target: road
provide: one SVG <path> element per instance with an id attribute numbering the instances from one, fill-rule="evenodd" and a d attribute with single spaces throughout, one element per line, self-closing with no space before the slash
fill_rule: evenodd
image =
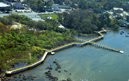
<path id="1" fill-rule="evenodd" d="M 51 12 L 44 12 L 40 13 L 33 12 L 29 13 L 15 13 L 19 15 L 24 15 L 32 19 L 32 20 L 39 21 L 45 21 L 37 14 L 54 14 Z M 3 13 L 5 14 L 0 14 L 0 17 L 3 17 L 8 15 L 10 14 Z"/>

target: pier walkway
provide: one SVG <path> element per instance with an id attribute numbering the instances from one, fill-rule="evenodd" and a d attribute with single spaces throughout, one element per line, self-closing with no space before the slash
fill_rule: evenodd
<path id="1" fill-rule="evenodd" d="M 91 44 L 91 45 L 101 48 L 113 51 L 121 53 L 122 53 L 124 52 L 110 47 L 99 44 L 94 42 L 90 42 Z"/>
<path id="2" fill-rule="evenodd" d="M 87 45 L 91 45 L 102 48 L 113 51 L 121 53 L 124 53 L 124 51 L 121 51 L 110 47 L 99 44 L 94 41 L 97 41 L 103 39 L 104 35 L 103 36 L 102 32 L 106 32 L 106 30 L 103 30 L 99 31 L 94 31 L 99 34 L 99 37 L 94 38 L 90 40 L 85 40 L 76 38 L 78 39 L 76 40 L 80 42 L 74 42 L 67 44 L 64 45 L 56 48 L 50 49 L 42 49 L 46 51 L 45 52 L 41 59 L 41 60 L 38 61 L 32 64 L 30 64 L 26 66 L 19 68 L 9 71 L 7 71 L 6 70 L 5 75 L 10 75 L 14 74 L 27 70 L 35 67 L 41 64 L 42 64 L 43 60 L 44 61 L 48 54 L 53 54 L 58 51 L 68 48 L 73 46 L 77 46 L 81 47 Z"/>

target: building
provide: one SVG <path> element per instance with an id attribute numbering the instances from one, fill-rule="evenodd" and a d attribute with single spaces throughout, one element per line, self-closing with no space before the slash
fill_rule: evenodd
<path id="1" fill-rule="evenodd" d="M 53 2 L 53 0 L 44 0 L 45 2 L 49 1 Z"/>
<path id="2" fill-rule="evenodd" d="M 22 2 L 25 0 L 7 0 L 10 2 L 20 2 L 18 1 Z"/>
<path id="3" fill-rule="evenodd" d="M 0 7 L 10 7 L 10 5 L 6 3 L 2 2 L 0 2 Z"/>
<path id="4" fill-rule="evenodd" d="M 119 10 L 123 11 L 123 8 L 120 8 L 114 7 L 113 10 Z"/>
<path id="5" fill-rule="evenodd" d="M 24 9 L 24 5 L 18 2 L 17 2 L 13 4 L 13 7 L 16 9 Z"/>
<path id="6" fill-rule="evenodd" d="M 61 12 L 59 11 L 63 12 L 72 11 L 72 7 L 70 7 L 66 5 L 53 4 L 52 8 L 54 12 L 55 11 L 58 11 Z"/>
<path id="7" fill-rule="evenodd" d="M 122 13 L 124 11 L 123 8 L 119 8 L 115 7 L 113 8 L 113 12 L 118 13 Z"/>
<path id="8" fill-rule="evenodd" d="M 62 11 L 60 12 L 72 11 L 72 8 L 68 6 L 64 5 L 58 5 L 58 8 Z"/>
<path id="9" fill-rule="evenodd" d="M 110 13 L 108 14 L 113 15 L 114 12 L 108 11 L 103 12 L 106 13 Z"/>
<path id="10" fill-rule="evenodd" d="M 11 10 L 11 6 L 9 4 L 2 2 L 0 2 L 0 11 L 5 12 L 7 12 Z"/>

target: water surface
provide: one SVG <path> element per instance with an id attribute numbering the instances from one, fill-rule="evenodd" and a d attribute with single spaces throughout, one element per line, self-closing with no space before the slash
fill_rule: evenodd
<path id="1" fill-rule="evenodd" d="M 120 34 L 121 29 L 119 32 L 108 32 L 105 36 L 103 40 L 96 42 L 100 44 L 101 44 L 114 48 L 124 51 L 124 54 L 120 54 L 120 53 L 107 50 L 106 50 L 89 45 L 82 47 L 74 47 L 58 52 L 54 55 L 50 55 L 46 58 L 45 62 L 41 65 L 40 66 L 28 71 L 21 73 L 27 76 L 28 76 L 32 75 L 38 77 L 33 81 L 49 81 L 49 79 L 45 77 L 45 74 L 43 74 L 47 71 L 46 68 L 47 67 L 51 65 L 52 65 L 53 68 L 52 73 L 53 76 L 58 77 L 58 81 L 65 80 L 63 79 L 71 78 L 72 80 L 73 81 L 128 81 L 129 77 L 129 37 L 125 37 L 125 35 L 129 35 L 129 30 L 124 30 L 125 34 L 121 35 Z M 58 73 L 55 69 L 56 65 L 52 63 L 56 58 L 61 66 L 61 73 Z M 91 38 L 92 37 L 86 38 L 88 37 L 80 37 L 87 40 Z M 69 72 L 64 72 L 64 70 L 66 70 Z M 71 72 L 71 76 L 70 74 Z M 17 73 L 16 75 L 18 75 Z M 14 78 L 13 80 L 15 80 Z"/>

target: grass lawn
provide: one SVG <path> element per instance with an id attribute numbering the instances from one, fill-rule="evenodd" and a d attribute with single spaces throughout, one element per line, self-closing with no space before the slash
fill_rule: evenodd
<path id="1" fill-rule="evenodd" d="M 44 14 L 40 15 L 41 17 L 42 18 L 49 17 L 47 16 L 51 17 L 53 17 L 51 18 L 57 20 L 58 19 L 58 15 L 56 14 Z"/>

